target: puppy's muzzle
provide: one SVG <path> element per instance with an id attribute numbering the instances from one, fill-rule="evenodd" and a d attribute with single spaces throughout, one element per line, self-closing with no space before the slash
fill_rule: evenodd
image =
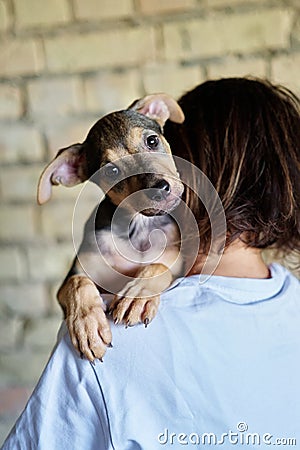
<path id="1" fill-rule="evenodd" d="M 146 194 L 149 199 L 156 202 L 160 202 L 167 199 L 171 192 L 171 187 L 169 183 L 165 180 L 163 179 L 156 183 L 152 188 L 148 189 L 147 190 Z"/>

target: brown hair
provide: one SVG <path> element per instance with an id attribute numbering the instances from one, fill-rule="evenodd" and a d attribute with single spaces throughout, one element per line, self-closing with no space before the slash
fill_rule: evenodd
<path id="1" fill-rule="evenodd" d="M 207 175 L 214 186 L 222 202 L 226 217 L 229 243 L 238 238 L 242 239 L 248 246 L 259 248 L 271 247 L 287 251 L 300 249 L 300 100 L 287 89 L 258 79 L 238 78 L 228 78 L 203 83 L 184 95 L 179 101 L 185 115 L 185 121 L 182 126 L 166 123 L 165 133 L 174 154 L 189 160 Z M 203 251 L 207 251 L 210 239 L 210 223 L 204 207 L 192 191 L 187 189 L 186 200 L 198 221 Z"/>

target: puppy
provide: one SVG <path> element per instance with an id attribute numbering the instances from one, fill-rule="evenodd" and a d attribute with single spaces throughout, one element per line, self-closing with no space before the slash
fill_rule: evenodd
<path id="1" fill-rule="evenodd" d="M 167 119 L 179 123 L 184 122 L 184 115 L 178 104 L 166 94 L 153 94 L 139 100 L 125 110 L 114 112 L 103 117 L 92 127 L 83 143 L 78 143 L 60 150 L 41 175 L 38 186 L 38 203 L 43 204 L 51 198 L 52 185 L 73 186 L 89 179 L 100 186 L 106 195 L 94 211 L 85 225 L 84 236 L 79 251 L 67 276 L 58 292 L 58 300 L 63 309 L 66 321 L 73 344 L 88 360 L 102 359 L 107 347 L 111 345 L 112 336 L 101 293 L 112 292 L 116 294 L 109 309 L 116 323 L 122 322 L 129 326 L 142 322 L 147 326 L 157 312 L 161 294 L 181 272 L 182 262 L 179 257 L 179 230 L 173 218 L 169 215 L 178 205 L 184 188 L 176 169 L 169 145 L 163 135 L 163 127 Z M 151 235 L 155 230 L 160 232 L 151 241 Z"/>

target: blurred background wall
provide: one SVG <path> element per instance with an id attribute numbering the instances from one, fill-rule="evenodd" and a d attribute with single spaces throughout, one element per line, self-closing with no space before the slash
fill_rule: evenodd
<path id="1" fill-rule="evenodd" d="M 54 201 L 42 207 L 36 206 L 36 188 L 38 177 L 44 166 L 61 147 L 83 140 L 93 122 L 105 113 L 128 106 L 132 101 L 147 93 L 164 91 L 176 97 L 195 85 L 209 78 L 250 75 L 265 77 L 284 84 L 300 94 L 300 5 L 299 0 L 10 0 L 0 0 L 0 196 L 1 200 L 0 227 L 0 444 L 42 371 L 54 342 L 61 319 L 61 312 L 56 302 L 55 293 L 69 266 L 74 254 L 71 225 L 73 208 L 80 188 L 55 190 Z M 85 205 L 86 209 L 81 218 L 83 223 L 95 201 L 92 195 Z"/>

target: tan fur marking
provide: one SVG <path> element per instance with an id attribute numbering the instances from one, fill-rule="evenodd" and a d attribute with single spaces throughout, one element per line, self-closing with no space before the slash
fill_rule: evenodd
<path id="1" fill-rule="evenodd" d="M 127 144 L 127 147 L 130 154 L 140 153 L 143 146 L 144 148 L 145 146 L 143 139 L 144 129 L 139 127 L 133 127 L 129 132 L 126 140 Z"/>
<path id="2" fill-rule="evenodd" d="M 102 359 L 107 347 L 110 343 L 112 338 L 109 323 L 105 314 L 105 306 L 94 283 L 90 279 L 85 276 L 79 275 L 74 275 L 67 279 L 58 292 L 58 299 L 66 313 L 66 320 L 72 342 L 75 347 L 80 353 L 85 355 L 92 362 L 95 358 Z"/>
<path id="3" fill-rule="evenodd" d="M 143 321 L 147 326 L 156 315 L 160 301 L 160 294 L 172 283 L 172 274 L 169 268 L 162 263 L 148 265 L 138 270 L 135 279 L 126 285 L 124 289 L 115 297 L 113 302 L 110 307 L 113 311 L 113 317 L 116 323 L 123 322 L 131 326 Z"/>

